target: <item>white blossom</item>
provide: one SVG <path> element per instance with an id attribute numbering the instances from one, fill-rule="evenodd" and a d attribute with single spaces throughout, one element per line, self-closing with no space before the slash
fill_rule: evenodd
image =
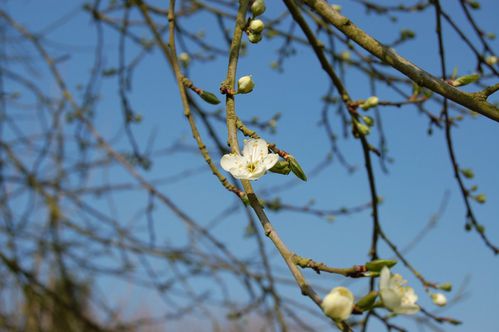
<path id="1" fill-rule="evenodd" d="M 336 321 L 343 321 L 349 318 L 352 312 L 354 303 L 354 297 L 352 293 L 348 288 L 342 287 L 337 287 L 332 289 L 329 294 L 325 296 L 321 304 L 321 306 L 325 314 L 331 318 Z"/>
<path id="2" fill-rule="evenodd" d="M 224 155 L 221 159 L 220 163 L 223 169 L 231 173 L 236 178 L 244 180 L 255 180 L 261 177 L 278 162 L 279 156 L 273 153 L 268 153 L 268 149 L 266 141 L 262 139 L 249 139 L 244 141 L 244 146 L 242 155 L 235 154 L 233 153 Z"/>
<path id="3" fill-rule="evenodd" d="M 405 285 L 407 282 L 403 279 L 401 275 L 397 274 L 392 275 L 389 268 L 385 266 L 381 271 L 380 280 L 380 295 L 384 305 L 387 308 L 393 312 L 399 314 L 416 314 L 421 308 L 415 303 L 418 298 L 414 291 L 411 287 Z"/>

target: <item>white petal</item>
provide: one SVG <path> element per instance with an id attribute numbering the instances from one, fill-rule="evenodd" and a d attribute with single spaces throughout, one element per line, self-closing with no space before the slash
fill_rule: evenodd
<path id="1" fill-rule="evenodd" d="M 279 158 L 278 154 L 270 153 L 262 160 L 262 163 L 266 169 L 267 170 L 268 170 L 274 166 L 277 162 Z"/>
<path id="2" fill-rule="evenodd" d="M 400 308 L 402 300 L 399 294 L 395 291 L 389 288 L 385 288 L 380 290 L 380 295 L 384 305 L 389 309 L 393 310 L 394 311 Z"/>
<path id="3" fill-rule="evenodd" d="M 235 168 L 240 168 L 244 163 L 244 158 L 236 154 L 231 153 L 233 154 L 225 154 L 221 159 L 220 163 L 222 168 L 226 171 L 230 171 Z"/>
<path id="4" fill-rule="evenodd" d="M 266 141 L 262 139 L 249 139 L 244 142 L 243 155 L 246 159 L 247 157 L 250 162 L 255 162 L 263 160 L 268 154 L 268 149 Z"/>
<path id="5" fill-rule="evenodd" d="M 391 275 L 389 268 L 385 266 L 384 265 L 381 271 L 379 283 L 380 287 L 380 290 L 389 288 L 390 280 L 390 273 Z"/>
<path id="6" fill-rule="evenodd" d="M 420 307 L 418 305 L 414 304 L 410 305 L 407 305 L 399 307 L 392 311 L 396 312 L 394 313 L 403 314 L 415 314 L 419 312 L 420 311 Z"/>

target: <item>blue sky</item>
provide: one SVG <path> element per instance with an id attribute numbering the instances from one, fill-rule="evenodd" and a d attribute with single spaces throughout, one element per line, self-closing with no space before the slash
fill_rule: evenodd
<path id="1" fill-rule="evenodd" d="M 457 290 L 468 279 L 464 298 L 443 313 L 465 321 L 460 327 L 443 326 L 446 331 L 494 330 L 499 322 L 497 315 L 499 286 L 496 281 L 499 270 L 496 258 L 482 243 L 477 234 L 464 232 L 465 212 L 457 185 L 453 177 L 443 132 L 436 129 L 431 137 L 427 133 L 428 120 L 412 106 L 401 108 L 381 108 L 390 156 L 394 158 L 387 175 L 375 164 L 378 189 L 384 200 L 380 210 L 383 229 L 401 249 L 409 243 L 438 209 L 445 193 L 449 193 L 448 205 L 436 228 L 406 255 L 425 277 L 436 282 L 452 282 Z M 321 97 L 327 92 L 328 82 L 311 50 L 295 45 L 296 53 L 285 61 L 283 74 L 269 68 L 282 41 L 277 38 L 248 46 L 248 54 L 240 59 L 237 76 L 251 74 L 257 84 L 252 94 L 237 96 L 237 111 L 242 119 L 269 119 L 277 112 L 282 113 L 275 136 L 264 132 L 264 137 L 294 155 L 309 173 L 326 155 L 329 145 L 323 126 L 318 125 L 321 119 Z M 268 213 L 280 235 L 290 248 L 298 254 L 341 267 L 365 263 L 372 229 L 369 212 L 338 218 L 332 223 L 313 216 L 288 212 Z M 133 128 L 140 145 L 145 148 L 151 136 L 155 137 L 154 149 L 167 148 L 178 140 L 191 147 L 195 145 L 182 112 L 175 84 L 167 64 L 155 49 L 135 72 L 131 99 L 133 106 L 143 117 L 143 122 Z M 269 198 L 280 197 L 284 203 L 302 205 L 313 199 L 317 208 L 332 209 L 365 203 L 370 200 L 360 145 L 357 141 L 340 139 L 339 144 L 348 161 L 358 167 L 357 172 L 350 174 L 337 161 L 305 183 L 298 180 L 287 191 L 272 192 L 273 186 L 288 183 L 292 178 L 271 174 L 254 183 L 257 192 L 270 192 Z M 499 244 L 499 159 L 496 143 L 499 139 L 499 125 L 483 117 L 463 121 L 453 132 L 457 156 L 461 166 L 473 168 L 476 178 L 467 182 L 479 185 L 479 191 L 487 194 L 488 202 L 483 205 L 474 204 L 475 212 L 494 243 Z M 337 1 L 343 8 L 343 13 L 381 42 L 390 42 L 397 38 L 402 28 L 416 31 L 416 40 L 396 49 L 400 54 L 436 76 L 440 71 L 432 10 L 422 14 L 402 14 L 395 23 L 386 18 L 366 14 L 360 6 L 350 1 Z M 51 51 L 56 55 L 70 54 L 70 58 L 59 66 L 73 90 L 88 78 L 95 41 L 95 30 L 88 15 L 75 15 L 49 33 L 46 40 L 53 44 Z M 192 176 L 160 188 L 202 225 L 208 225 L 225 207 L 236 203 L 233 195 L 224 190 L 207 169 Z M 48 1 L 18 0 L 3 3 L 3 8 L 33 31 L 40 31 L 56 19 L 80 7 L 82 3 L 74 1 Z M 106 138 L 110 138 L 120 132 L 121 119 L 115 78 L 99 80 L 99 100 L 96 125 Z M 245 217 L 241 208 L 238 213 L 222 217 L 212 231 L 242 258 L 255 252 L 254 241 L 244 238 Z M 202 157 L 194 153 L 176 153 L 157 160 L 145 175 L 149 179 L 178 174 L 188 169 L 198 169 L 204 165 Z M 189 76 L 199 86 L 215 92 L 226 73 L 226 57 L 207 63 L 192 63 Z M 445 25 L 444 29 L 449 69 L 456 67 L 461 75 L 474 72 L 474 64 L 459 38 Z M 146 195 L 136 193 L 116 196 L 116 217 L 125 224 L 133 221 L 138 208 L 133 202 L 145 205 Z M 175 222 L 163 223 L 158 221 L 174 219 L 165 208 L 156 212 L 158 242 L 173 242 L 186 235 L 181 225 Z M 354 100 L 370 96 L 369 81 L 354 69 L 347 67 L 345 82 Z M 497 0 L 482 1 L 482 10 L 473 12 L 485 31 L 497 33 Z M 105 28 L 105 67 L 116 67 L 118 40 L 115 32 Z M 187 23 L 191 31 L 204 31 L 207 39 L 220 37 L 211 20 L 197 15 Z M 405 276 L 420 296 L 420 302 L 428 309 L 434 308 L 418 283 L 400 263 L 395 270 Z M 322 274 L 318 281 L 326 289 L 344 283 L 342 278 Z M 273 18 L 285 8 L 279 1 L 268 1 L 268 10 L 263 19 Z M 442 1 L 457 22 L 463 22 L 457 1 Z M 379 85 L 377 94 L 381 100 L 401 100 L 391 90 Z M 43 64 L 35 60 L 34 66 L 40 67 L 40 77 L 55 94 L 56 87 L 43 68 Z M 115 167 L 108 176 L 113 182 L 128 178 L 125 171 Z M 139 303 L 152 307 L 150 294 L 134 290 L 132 296 L 143 299 Z M 276 269 L 285 268 L 269 242 L 267 248 Z M 304 302 L 297 288 L 287 288 L 287 295 Z M 123 297 L 122 285 L 111 287 L 117 298 Z M 393 257 L 392 253 L 381 244 L 381 257 Z M 133 58 L 139 50 L 129 44 L 128 59 Z M 365 284 L 357 283 L 353 288 L 359 293 L 365 289 Z M 437 114 L 440 106 L 431 103 L 428 107 Z M 223 138 L 226 130 L 222 123 L 217 128 Z M 133 227 L 144 230 L 146 225 L 142 221 Z M 126 141 L 122 138 L 115 146 L 126 147 Z M 491 41 L 493 48 L 498 50 L 498 41 Z M 338 131 L 338 119 L 331 116 Z M 103 287 L 109 287 L 108 281 L 101 280 Z M 375 142 L 378 138 L 375 133 L 369 137 Z M 220 106 L 206 106 L 211 111 Z M 379 1 L 388 5 L 394 1 Z M 211 286 L 200 283 L 199 288 Z M 150 37 L 144 29 L 144 37 Z"/>

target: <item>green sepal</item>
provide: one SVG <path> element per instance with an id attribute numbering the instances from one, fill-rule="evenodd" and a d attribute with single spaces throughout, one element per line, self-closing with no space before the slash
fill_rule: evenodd
<path id="1" fill-rule="evenodd" d="M 268 171 L 275 173 L 286 175 L 288 175 L 291 171 L 289 163 L 287 160 L 280 160 Z"/>
<path id="2" fill-rule="evenodd" d="M 304 181 L 307 181 L 307 177 L 305 173 L 295 158 L 291 156 L 289 156 L 288 159 L 289 165 L 292 172 L 299 178 Z"/>
<path id="3" fill-rule="evenodd" d="M 365 265 L 368 271 L 375 272 L 380 272 L 385 265 L 389 268 L 390 268 L 397 264 L 397 260 L 378 259 L 377 260 L 371 261 L 366 263 Z"/>
<path id="4" fill-rule="evenodd" d="M 202 91 L 200 95 L 201 98 L 205 101 L 211 104 L 216 105 L 220 103 L 220 100 L 212 93 L 206 91 Z"/>
<path id="5" fill-rule="evenodd" d="M 375 303 L 378 293 L 377 291 L 372 291 L 366 295 L 359 300 L 355 305 L 356 308 L 364 312 L 365 311 L 371 310 Z"/>

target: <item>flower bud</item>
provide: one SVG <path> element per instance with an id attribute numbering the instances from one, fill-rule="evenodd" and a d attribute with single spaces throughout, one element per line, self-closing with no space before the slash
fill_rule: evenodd
<path id="1" fill-rule="evenodd" d="M 353 309 L 354 297 L 352 293 L 348 288 L 342 287 L 337 287 L 332 289 L 330 293 L 324 297 L 321 306 L 325 314 L 329 317 L 338 322 L 343 321 L 349 318 Z"/>
<path id="2" fill-rule="evenodd" d="M 379 100 L 377 96 L 371 96 L 362 103 L 359 105 L 363 110 L 367 110 L 378 105 Z"/>
<path id="3" fill-rule="evenodd" d="M 238 93 L 244 94 L 248 93 L 252 91 L 255 85 L 255 84 L 252 79 L 251 75 L 247 75 L 240 78 L 239 77 L 238 84 Z"/>
<path id="4" fill-rule="evenodd" d="M 250 21 L 248 29 L 253 33 L 257 34 L 262 32 L 265 26 L 262 20 L 258 19 L 255 19 Z"/>
<path id="5" fill-rule="evenodd" d="M 497 56 L 493 56 L 495 55 L 486 57 L 485 62 L 489 65 L 493 66 L 493 65 L 497 64 L 498 60 Z"/>
<path id="6" fill-rule="evenodd" d="M 255 0 L 251 6 L 250 9 L 252 13 L 255 17 L 258 16 L 259 16 L 265 12 L 266 8 L 264 0 Z"/>
<path id="7" fill-rule="evenodd" d="M 366 125 L 363 124 L 355 120 L 354 123 L 355 127 L 354 134 L 360 135 L 362 136 L 366 136 L 370 134 L 370 128 Z"/>
<path id="8" fill-rule="evenodd" d="M 181 63 L 184 68 L 187 68 L 190 62 L 190 57 L 188 53 L 183 52 L 179 55 L 179 59 Z"/>
<path id="9" fill-rule="evenodd" d="M 434 293 L 430 295 L 434 304 L 441 307 L 445 306 L 447 303 L 447 299 L 445 295 L 441 293 Z"/>
<path id="10" fill-rule="evenodd" d="M 349 61 L 351 57 L 351 55 L 349 51 L 343 51 L 339 56 L 341 60 L 345 61 Z"/>
<path id="11" fill-rule="evenodd" d="M 261 41 L 262 39 L 262 34 L 260 33 L 254 33 L 250 32 L 249 34 L 248 32 L 248 39 L 251 43 L 255 44 Z"/>

